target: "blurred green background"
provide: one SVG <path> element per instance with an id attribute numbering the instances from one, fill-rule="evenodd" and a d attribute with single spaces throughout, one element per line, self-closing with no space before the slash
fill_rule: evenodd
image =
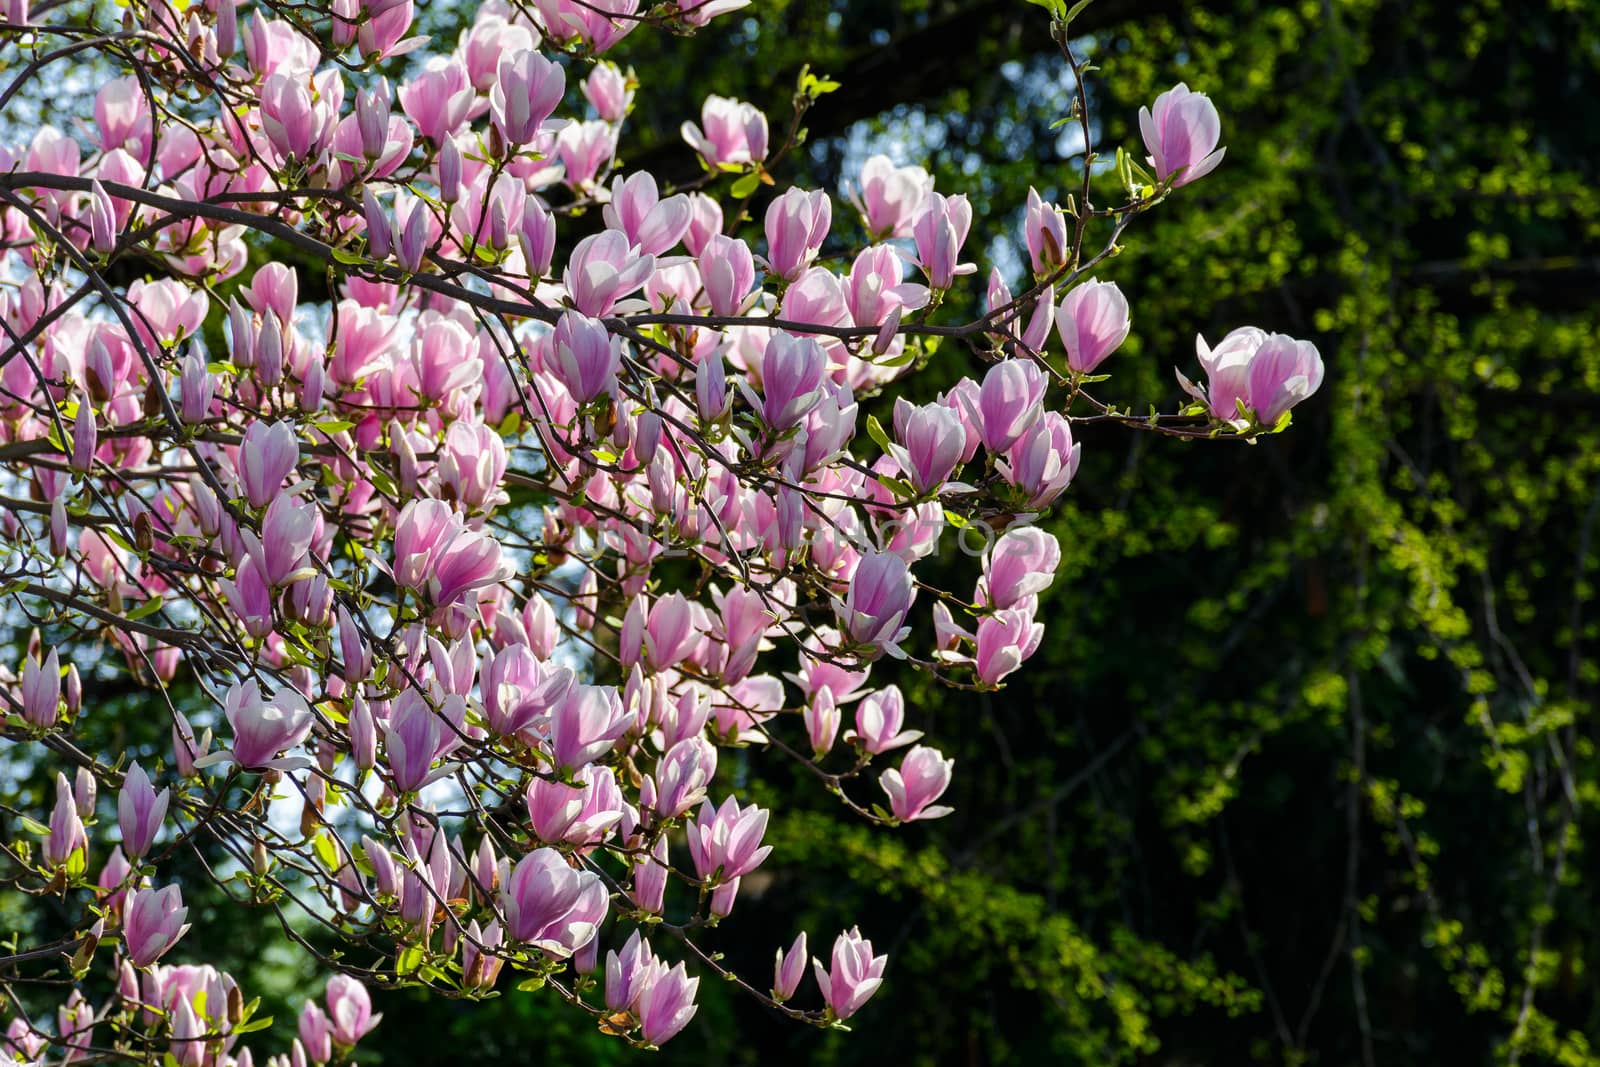
<path id="1" fill-rule="evenodd" d="M 1222 113 L 1226 162 L 1138 223 L 1105 271 L 1131 298 L 1134 334 L 1107 365 L 1106 400 L 1177 407 L 1174 365 L 1195 374 L 1194 341 L 1249 323 L 1315 340 L 1328 378 L 1288 431 L 1255 445 L 1190 443 L 1099 425 L 1082 428 L 1083 469 L 1049 525 L 1065 561 L 1041 607 L 1045 644 L 1002 693 L 975 697 L 878 670 L 909 689 L 912 725 L 957 758 L 952 817 L 895 831 L 867 829 L 773 760 L 728 758 L 726 772 L 779 811 L 768 837 L 778 848 L 710 944 L 763 982 L 775 949 L 807 928 L 816 954 L 852 922 L 891 956 L 885 986 L 846 1035 L 799 1029 L 708 979 L 697 1019 L 657 1063 L 1204 1065 L 1600 1064 L 1600 869 L 1587 841 L 1600 826 L 1594 699 L 1600 679 L 1593 579 L 1600 514 L 1600 308 L 1600 5 L 1587 1 L 1307 0 L 1298 4 L 1095 0 L 1074 23 L 1075 44 L 1097 65 L 1089 95 L 1099 147 L 1138 150 L 1137 109 L 1179 80 L 1210 95 Z M 1081 180 L 1075 131 L 1051 128 L 1071 99 L 1044 12 L 1019 0 L 759 0 L 687 40 L 641 31 L 611 53 L 643 83 L 622 147 L 625 166 L 688 179 L 697 168 L 676 130 L 711 91 L 754 101 L 783 129 L 801 63 L 844 83 L 807 117 L 809 140 L 778 178 L 837 192 L 873 151 L 930 168 L 941 191 L 969 194 L 977 221 L 967 256 L 1019 279 L 1022 208 L 1029 185 L 1062 200 Z M 641 1058 L 548 995 L 513 993 L 478 1004 L 387 993 L 362 1062 L 612 1064 Z M 251 960 L 250 946 L 275 940 L 198 903 L 187 955 L 236 963 L 243 984 L 291 1020 L 314 972 L 292 955 Z M 918 401 L 979 365 L 950 345 L 915 387 Z M 452 43 L 474 7 L 437 3 L 420 14 L 437 45 Z M 974 561 L 947 547 L 932 578 L 971 587 Z M 836 197 L 836 231 L 853 236 L 849 209 Z"/>

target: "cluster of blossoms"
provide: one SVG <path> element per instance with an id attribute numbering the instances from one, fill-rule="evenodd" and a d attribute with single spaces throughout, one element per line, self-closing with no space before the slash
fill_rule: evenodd
<path id="1" fill-rule="evenodd" d="M 1141 118 L 1151 172 L 1130 164 L 1126 205 L 1095 209 L 1090 182 L 1064 207 L 1030 194 L 1021 235 L 1034 276 L 1018 296 L 993 271 L 980 318 L 956 325 L 934 319 L 964 276 L 973 208 L 918 167 L 871 158 L 840 201 L 821 189 L 762 193 L 788 151 L 752 104 L 712 96 L 682 134 L 702 176 L 675 187 L 615 163 L 637 84 L 601 54 L 651 21 L 694 29 L 750 0 L 679 0 L 641 16 L 637 0 L 485 2 L 453 51 L 422 56 L 409 0 L 338 0 L 286 8 L 157 0 L 86 53 L 128 72 L 103 80 L 84 136 L 41 125 L 21 149 L 0 148 L 0 460 L 7 591 L 62 647 L 33 643 L 6 683 L 7 771 L 30 776 L 37 834 L 0 845 L 13 883 L 80 917 L 73 939 L 26 956 L 83 975 L 102 940 L 115 942 L 116 996 L 96 1008 L 75 987 L 55 1018 L 13 1016 L 3 1048 L 25 1060 L 167 1051 L 183 1067 L 249 1064 L 252 1010 L 227 974 L 163 963 L 188 930 L 182 887 L 160 876 L 178 850 L 200 850 L 233 899 L 315 921 L 344 944 L 323 1003 L 306 1003 L 288 1064 L 339 1060 L 376 1024 L 364 982 L 485 995 L 503 981 L 548 988 L 636 1045 L 660 1046 L 693 1018 L 700 973 L 728 974 L 700 942 L 734 911 L 743 879 L 769 861 L 768 810 L 740 799 L 723 765 L 730 747 L 804 763 L 848 809 L 885 826 L 941 817 L 954 763 L 913 729 L 893 672 L 919 670 L 955 687 L 995 688 L 1037 650 L 1060 545 L 1030 521 L 1065 492 L 1080 467 L 1073 412 L 1175 436 L 1254 438 L 1321 383 L 1321 362 L 1311 345 L 1245 328 L 1200 353 L 1210 384 L 1181 412 L 1136 420 L 1093 400 L 1087 388 L 1131 330 L 1128 300 L 1094 274 L 1130 221 L 1221 161 L 1216 109 L 1180 84 Z M 853 928 L 808 968 L 806 935 L 778 954 L 768 1004 L 816 1026 L 850 1019 L 880 986 L 887 961 Z M 91 696 L 119 669 L 147 688 L 164 740 L 113 751 Z M 37 58 L 27 77 L 86 61 L 80 30 L 45 25 L 12 0 L 0 40 Z M 996 530 L 960 589 L 925 586 L 916 569 L 960 535 Z M 981 369 L 938 395 L 922 393 L 916 375 L 943 343 Z M 285 264 L 285 254 L 316 263 L 325 289 Z M 375 71 L 413 51 L 398 87 Z M 796 97 L 800 113 L 826 86 L 812 79 Z"/>

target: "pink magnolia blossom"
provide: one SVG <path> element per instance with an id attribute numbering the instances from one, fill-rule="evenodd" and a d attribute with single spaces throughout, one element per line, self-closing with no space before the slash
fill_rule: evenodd
<path id="1" fill-rule="evenodd" d="M 662 908 L 669 869 L 669 851 L 667 838 L 661 836 L 649 855 L 636 862 L 633 884 L 629 894 L 634 903 L 644 911 L 659 914 Z"/>
<path id="2" fill-rule="evenodd" d="M 903 758 L 900 767 L 887 769 L 880 775 L 880 785 L 889 798 L 892 814 L 902 822 L 938 818 L 950 813 L 955 809 L 931 803 L 944 793 L 950 782 L 954 759 L 946 759 L 935 749 L 921 745 L 912 748 Z"/>
<path id="3" fill-rule="evenodd" d="M 415 689 L 407 689 L 396 701 L 385 728 L 385 761 L 391 772 L 395 789 L 401 794 L 415 791 L 427 783 L 435 760 L 445 739 L 445 731 L 449 729 L 444 720 Z"/>
<path id="4" fill-rule="evenodd" d="M 362 0 L 368 18 L 358 25 L 356 37 L 359 50 L 364 57 L 369 59 L 382 59 L 406 53 L 425 43 L 423 38 L 405 39 L 405 34 L 413 22 L 414 12 L 412 0 Z"/>
<path id="5" fill-rule="evenodd" d="M 819 690 L 802 711 L 808 738 L 814 754 L 819 757 L 826 754 L 833 746 L 842 718 L 831 690 L 824 688 Z"/>
<path id="6" fill-rule="evenodd" d="M 1044 201 L 1034 188 L 1030 186 L 1025 213 L 1025 238 L 1034 274 L 1039 278 L 1051 273 L 1064 263 L 1071 248 L 1065 211 L 1057 205 Z"/>
<path id="7" fill-rule="evenodd" d="M 21 708 L 24 719 L 34 727 L 49 728 L 55 724 L 60 714 L 61 694 L 61 674 L 58 651 L 52 648 L 45 656 L 42 662 L 30 654 L 24 661 L 20 686 Z"/>
<path id="8" fill-rule="evenodd" d="M 556 138 L 555 149 L 564 169 L 564 182 L 575 191 L 590 190 L 617 154 L 617 128 L 611 124 L 598 121 L 571 123 L 562 128 Z"/>
<path id="9" fill-rule="evenodd" d="M 638 20 L 632 17 L 638 10 L 639 0 L 548 0 L 533 0 L 546 31 L 556 40 L 563 43 L 583 42 L 595 55 L 607 51 L 638 25 Z"/>
<path id="10" fill-rule="evenodd" d="M 709 167 L 758 163 L 766 157 L 768 144 L 768 126 L 766 116 L 751 104 L 711 94 L 703 104 L 700 124 L 684 121 L 681 131 L 684 140 L 697 151 Z"/>
<path id="11" fill-rule="evenodd" d="M 943 484 L 961 463 L 966 444 L 966 432 L 959 415 L 949 407 L 938 403 L 916 406 L 901 398 L 896 402 L 894 424 L 900 444 L 891 446 L 891 453 L 919 494 L 929 494 Z"/>
<path id="12" fill-rule="evenodd" d="M 154 148 L 154 133 L 148 98 L 137 77 L 132 75 L 108 80 L 96 93 L 93 108 L 100 148 L 106 152 L 126 147 L 137 160 L 148 161 Z"/>
<path id="13" fill-rule="evenodd" d="M 764 394 L 758 404 L 764 422 L 773 433 L 780 433 L 795 425 L 819 394 L 827 362 L 825 354 L 815 341 L 779 332 L 773 335 L 766 348 L 763 363 Z"/>
<path id="14" fill-rule="evenodd" d="M 245 435 L 239 451 L 239 470 L 244 496 L 251 507 L 262 508 L 272 501 L 280 489 L 284 480 L 294 469 L 299 457 L 299 448 L 292 425 L 282 421 L 271 423 L 257 421 L 251 424 Z"/>
<path id="15" fill-rule="evenodd" d="M 497 80 L 490 94 L 490 108 L 494 126 L 509 144 L 519 146 L 531 143 L 542 125 L 553 115 L 565 92 L 565 71 L 557 64 L 530 49 L 502 56 L 499 62 Z"/>
<path id="16" fill-rule="evenodd" d="M 832 203 L 826 192 L 819 190 L 807 191 L 791 188 L 772 201 L 766 212 L 764 226 L 768 249 L 767 262 L 772 273 L 790 282 L 797 280 L 814 262 L 829 231 L 832 219 Z"/>
<path id="17" fill-rule="evenodd" d="M 655 810 L 664 817 L 672 818 L 681 815 L 703 799 L 718 762 L 715 747 L 702 737 L 696 735 L 673 744 L 658 763 L 653 783 L 656 795 Z"/>
<path id="18" fill-rule="evenodd" d="M 950 289 L 956 277 L 976 272 L 976 264 L 959 262 L 961 248 L 968 236 L 972 219 L 972 210 L 967 197 L 963 194 L 948 197 L 930 192 L 913 225 L 913 230 L 919 265 L 925 273 L 932 288 L 939 290 Z"/>
<path id="19" fill-rule="evenodd" d="M 928 289 L 920 284 L 904 282 L 902 261 L 896 251 L 884 244 L 864 249 L 853 262 L 845 287 L 846 305 L 856 326 L 878 326 L 898 314 L 919 309 L 926 305 L 929 299 Z"/>
<path id="20" fill-rule="evenodd" d="M 568 311 L 558 320 L 552 339 L 556 359 L 551 368 L 579 404 L 588 403 L 614 390 L 621 359 L 621 341 L 612 336 L 600 321 L 574 311 Z"/>
<path id="21" fill-rule="evenodd" d="M 400 86 L 397 94 L 402 107 L 423 137 L 437 145 L 441 144 L 466 121 L 475 99 L 474 89 L 465 67 L 456 59 L 436 58 L 428 63 L 420 74 Z"/>
<path id="22" fill-rule="evenodd" d="M 861 172 L 858 191 L 852 197 L 870 233 L 877 239 L 910 236 L 916 219 L 933 188 L 933 180 L 923 168 L 917 166 L 895 167 L 886 155 L 875 155 L 867 160 Z"/>
<path id="23" fill-rule="evenodd" d="M 304 1004 L 297 1021 L 297 1030 L 300 1042 L 305 1051 L 305 1057 L 315 1064 L 325 1063 L 333 1058 L 333 1046 L 331 1028 L 326 1014 L 317 1002 L 308 999 Z"/>
<path id="24" fill-rule="evenodd" d="M 1037 649 L 1043 635 L 1044 626 L 1035 621 L 1032 611 L 1019 608 L 998 611 L 981 619 L 976 632 L 974 664 L 979 680 L 988 685 L 995 685 L 1019 668 Z"/>
<path id="25" fill-rule="evenodd" d="M 127 856 L 138 859 L 146 855 L 160 830 L 169 804 L 171 789 L 164 789 L 157 794 L 147 774 L 138 763 L 134 761 L 127 769 L 118 798 L 118 821 L 122 836 L 122 848 Z"/>
<path id="26" fill-rule="evenodd" d="M 514 866 L 501 872 L 502 889 L 497 900 L 505 919 L 505 933 L 511 940 L 531 945 L 558 959 L 568 957 L 592 940 L 609 907 L 605 886 L 597 874 L 572 868 L 555 849 L 541 848 L 531 851 Z"/>
<path id="27" fill-rule="evenodd" d="M 767 825 L 769 812 L 754 805 L 741 808 L 736 799 L 730 795 L 719 807 L 714 807 L 709 800 L 703 802 L 695 820 L 688 828 L 688 842 L 692 860 L 702 879 L 721 881 L 736 879 L 759 867 L 773 849 L 760 843 Z"/>
<path id="28" fill-rule="evenodd" d="M 1059 543 L 1054 536 L 1036 527 L 1030 526 L 1010 529 L 990 546 L 984 557 L 984 572 L 978 586 L 978 604 L 1003 609 L 1015 606 L 1051 586 L 1061 559 Z"/>
<path id="29" fill-rule="evenodd" d="M 622 231 L 634 245 L 647 255 L 659 255 L 669 250 L 680 241 L 689 227 L 692 211 L 689 197 L 681 193 L 661 200 L 655 179 L 647 173 L 641 172 L 625 178 L 617 177 L 612 184 L 610 202 L 603 208 L 603 216 L 609 228 Z"/>
<path id="30" fill-rule="evenodd" d="M 664 969 L 665 964 L 659 964 L 649 942 L 641 937 L 636 929 L 625 944 L 621 953 L 610 951 L 606 955 L 604 996 L 607 1009 L 613 1013 L 632 1011 L 637 1005 L 639 997 L 659 966 Z"/>
<path id="31" fill-rule="evenodd" d="M 56 798 L 48 824 L 48 831 L 42 850 L 44 861 L 48 867 L 60 867 L 69 865 L 77 855 L 81 864 L 87 853 L 88 843 L 85 829 L 72 786 L 64 774 L 56 772 Z"/>
<path id="32" fill-rule="evenodd" d="M 628 85 L 628 80 L 614 63 L 603 61 L 593 66 L 581 86 L 582 93 L 594 108 L 598 118 L 606 122 L 617 123 L 622 121 L 632 103 L 635 90 Z"/>
<path id="33" fill-rule="evenodd" d="M 838 1019 L 849 1019 L 875 994 L 881 983 L 888 956 L 873 956 L 871 942 L 862 938 L 856 927 L 838 937 L 833 947 L 830 966 L 825 970 L 821 960 L 813 960 L 814 973 L 830 1014 Z"/>
<path id="34" fill-rule="evenodd" d="M 1006 360 L 991 366 L 973 400 L 963 395 L 962 400 L 985 448 L 994 453 L 1004 453 L 1040 418 L 1042 400 L 1047 383 L 1041 370 L 1030 360 Z"/>
<path id="35" fill-rule="evenodd" d="M 243 770 L 259 770 L 272 764 L 281 753 L 299 744 L 310 733 L 314 718 L 304 698 L 292 689 L 283 689 L 268 697 L 263 695 L 257 682 L 251 679 L 230 687 L 226 695 L 224 711 L 234 735 L 232 758 Z"/>
<path id="36" fill-rule="evenodd" d="M 807 959 L 807 936 L 803 931 L 797 937 L 786 953 L 781 947 L 776 953 L 772 991 L 773 998 L 780 1002 L 786 1001 L 795 995 L 804 976 Z"/>
<path id="37" fill-rule="evenodd" d="M 902 730 L 904 719 L 904 698 L 898 686 L 890 685 L 871 693 L 858 704 L 856 712 L 856 728 L 849 738 L 859 744 L 869 754 L 877 755 L 911 743 L 922 737 L 922 732 Z"/>
<path id="38" fill-rule="evenodd" d="M 129 959 L 137 969 L 147 967 L 166 954 L 190 928 L 184 921 L 187 916 L 179 887 L 174 884 L 160 889 L 135 889 L 128 891 L 123 902 L 123 931 Z"/>
<path id="39" fill-rule="evenodd" d="M 338 1045 L 346 1048 L 353 1047 L 381 1021 L 382 1014 L 374 1015 L 369 994 L 364 984 L 356 978 L 340 974 L 329 977 L 326 989 L 327 1014 L 332 1028 L 332 1039 Z"/>
<path id="40" fill-rule="evenodd" d="M 659 1046 L 678 1034 L 691 1020 L 699 1008 L 694 1002 L 700 978 L 688 978 L 683 962 L 679 962 L 669 970 L 655 975 L 638 996 L 638 1011 L 642 1039 L 650 1045 Z"/>
<path id="41" fill-rule="evenodd" d="M 550 756 L 556 767 L 573 771 L 603 756 L 628 729 L 632 721 L 623 706 L 614 687 L 578 684 L 572 687 L 554 709 L 549 722 Z"/>
<path id="42" fill-rule="evenodd" d="M 1159 95 L 1152 108 L 1141 108 L 1139 116 L 1142 135 L 1158 180 L 1163 181 L 1175 175 L 1173 186 L 1178 187 L 1199 179 L 1214 170 L 1225 154 L 1225 148 L 1217 148 L 1220 137 L 1220 121 L 1217 110 L 1205 94 L 1192 92 L 1183 82 Z"/>
<path id="43" fill-rule="evenodd" d="M 720 232 L 723 225 L 723 215 L 719 202 L 715 199 L 703 193 L 693 193 L 689 195 L 691 216 L 690 223 L 683 238 L 684 245 L 689 254 L 697 256 L 711 236 Z"/>
<path id="44" fill-rule="evenodd" d="M 1325 372 L 1321 358 L 1314 344 L 1247 326 L 1231 332 L 1213 349 L 1200 337 L 1195 341 L 1201 362 L 1207 374 L 1207 388 L 1201 399 L 1208 399 L 1212 416 L 1225 421 L 1242 423 L 1241 408 L 1263 426 L 1271 427 L 1296 404 L 1313 394 L 1320 387 Z"/>
<path id="45" fill-rule="evenodd" d="M 574 785 L 536 777 L 525 792 L 526 805 L 535 836 L 542 842 L 552 845 L 565 843 L 583 845 L 595 843 L 609 836 L 623 816 L 623 800 L 613 771 L 608 767 L 599 767 L 591 764 L 580 769 L 574 776 Z"/>
<path id="46" fill-rule="evenodd" d="M 846 598 L 842 603 L 836 602 L 835 611 L 847 635 L 856 643 L 894 652 L 909 631 L 903 624 L 915 596 L 914 584 L 904 559 L 894 553 L 875 553 L 862 558 L 850 582 Z"/>
<path id="47" fill-rule="evenodd" d="M 708 240 L 699 253 L 698 263 L 706 296 L 713 315 L 730 316 L 738 314 L 755 283 L 755 264 L 750 248 L 741 240 L 716 234 Z"/>
<path id="48" fill-rule="evenodd" d="M 463 34 L 457 51 L 464 63 L 470 82 L 479 93 L 488 93 L 497 82 L 499 61 L 501 57 L 532 49 L 535 43 L 530 26 L 519 22 L 508 22 L 504 15 L 486 5 L 481 8 L 472 24 Z"/>
<path id="49" fill-rule="evenodd" d="M 639 252 L 626 235 L 615 230 L 608 230 L 581 240 L 571 254 L 564 281 L 575 308 L 585 316 L 603 317 L 611 313 L 618 301 L 638 290 L 655 269 L 655 257 Z"/>
<path id="50" fill-rule="evenodd" d="M 1056 315 L 1056 325 L 1067 351 L 1067 364 L 1074 372 L 1090 373 L 1122 344 L 1131 329 L 1127 300 L 1115 284 L 1091 279 L 1074 287 L 1064 298 Z"/>
<path id="51" fill-rule="evenodd" d="M 1050 411 L 1030 427 L 1007 452 L 999 467 L 1004 479 L 1023 493 L 1029 507 L 1038 508 L 1048 505 L 1065 490 L 1076 473 L 1081 453 L 1081 445 L 1074 443 L 1068 422 L 1058 412 Z"/>

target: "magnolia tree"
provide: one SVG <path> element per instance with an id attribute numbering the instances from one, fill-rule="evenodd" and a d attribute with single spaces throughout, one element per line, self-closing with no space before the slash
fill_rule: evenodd
<path id="1" fill-rule="evenodd" d="M 1073 425 L 1100 420 L 1166 436 L 1244 440 L 1279 430 L 1323 376 L 1312 345 L 1245 327 L 1198 351 L 1205 378 L 1174 411 L 1134 415 L 1094 399 L 1098 372 L 1129 332 L 1130 310 L 1117 285 L 1094 278 L 1133 222 L 1220 163 L 1218 114 L 1206 96 L 1178 84 L 1140 114 L 1144 151 L 1097 154 L 1064 4 L 1048 11 L 1086 151 L 1073 197 L 1020 204 L 1030 280 L 1015 293 L 989 272 L 984 313 L 968 321 L 970 202 L 913 165 L 872 157 L 838 200 L 825 190 L 779 187 L 809 106 L 834 83 L 803 73 L 779 136 L 752 104 L 714 96 L 681 129 L 700 176 L 677 186 L 617 162 L 638 84 L 603 55 L 631 34 L 694 32 L 750 0 L 485 2 L 451 50 L 413 36 L 410 0 L 159 0 L 116 6 L 7 0 L 0 30 L 6 102 L 46 98 L 74 80 L 95 82 L 91 116 L 26 128 L 9 108 L 0 159 L 0 483 L 8 618 L 35 635 L 4 677 L 1 874 L 8 899 L 64 934 L 3 947 L 4 1054 L 27 1062 L 253 1063 L 246 1035 L 271 1023 L 229 974 L 187 962 L 185 895 L 203 872 L 226 907 L 270 909 L 329 973 L 276 1062 L 321 1064 L 347 1057 L 376 1023 L 368 988 L 418 985 L 466 999 L 538 987 L 638 1047 L 660 1046 L 692 1018 L 702 977 L 725 979 L 798 1023 L 840 1027 L 875 994 L 887 962 L 859 930 L 801 932 L 767 975 L 729 973 L 710 933 L 735 912 L 742 878 L 767 862 L 769 811 L 738 795 L 729 758 L 795 762 L 842 806 L 884 828 L 938 816 L 953 768 L 892 686 L 873 682 L 885 656 L 963 690 L 997 688 L 1040 644 L 1037 602 L 1060 558 L 1056 540 L 1031 523 L 1069 487 L 1080 460 Z M 170 744 L 114 744 L 96 690 L 130 683 Z M 917 374 L 941 345 L 959 348 L 973 375 L 932 396 Z M 971 559 L 957 588 L 925 585 L 917 564 L 957 541 Z"/>

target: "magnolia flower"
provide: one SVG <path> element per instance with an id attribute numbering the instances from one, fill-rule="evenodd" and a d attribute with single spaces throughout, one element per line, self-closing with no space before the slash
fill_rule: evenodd
<path id="1" fill-rule="evenodd" d="M 135 967 L 144 968 L 153 963 L 168 951 L 191 928 L 184 921 L 187 915 L 178 885 L 170 885 L 162 889 L 133 889 L 128 891 L 123 901 L 123 924 L 124 938 L 129 958 Z"/>
<path id="2" fill-rule="evenodd" d="M 1283 334 L 1270 334 L 1253 327 L 1243 327 L 1228 334 L 1214 349 L 1201 336 L 1196 339 L 1197 352 L 1207 375 L 1207 386 L 1203 391 L 1178 374 L 1185 389 L 1208 405 L 1214 417 L 1243 427 L 1251 415 L 1260 426 L 1272 427 L 1296 404 L 1313 394 L 1321 385 L 1325 371 L 1319 352 L 1310 341 L 1298 341 Z"/>
<path id="3" fill-rule="evenodd" d="M 122 836 L 122 847 L 127 856 L 136 859 L 145 855 L 159 832 L 170 800 L 170 788 L 156 793 L 147 774 L 138 763 L 134 761 L 125 774 L 118 800 L 118 821 Z"/>
<path id="4" fill-rule="evenodd" d="M 776 952 L 772 993 L 774 999 L 781 1002 L 794 996 L 804 975 L 804 971 L 807 958 L 807 936 L 803 931 L 797 937 L 786 953 L 781 947 Z"/>
<path id="5" fill-rule="evenodd" d="M 857 927 L 839 936 L 834 945 L 830 965 L 826 970 L 820 960 L 813 960 L 814 972 L 830 1014 L 841 1020 L 852 1016 L 873 996 L 881 984 L 888 956 L 873 956 L 871 942 L 862 938 Z"/>
<path id="6" fill-rule="evenodd" d="M 856 643 L 898 653 L 898 643 L 910 630 L 903 623 L 915 596 L 915 588 L 905 560 L 895 553 L 875 553 L 862 558 L 851 580 L 845 602 L 835 601 L 835 612 L 848 636 Z"/>
<path id="7" fill-rule="evenodd" d="M 888 157 L 880 154 L 869 158 L 862 168 L 858 191 L 851 197 L 874 239 L 910 236 L 913 224 L 933 188 L 933 178 L 922 168 L 917 166 L 895 167 Z"/>
<path id="8" fill-rule="evenodd" d="M 369 994 L 362 982 L 352 977 L 340 974 L 329 978 L 326 990 L 327 1014 L 331 1027 L 333 1042 L 342 1047 L 351 1047 L 381 1022 L 382 1014 L 374 1015 Z"/>
<path id="9" fill-rule="evenodd" d="M 609 907 L 608 894 L 598 874 L 574 869 L 553 848 L 539 848 L 526 855 L 515 867 L 502 872 L 499 905 L 505 917 L 505 932 L 512 940 L 529 944 L 555 957 L 564 959 L 592 940 Z"/>
<path id="10" fill-rule="evenodd" d="M 1067 351 L 1067 363 L 1072 370 L 1082 373 L 1090 373 L 1122 344 L 1131 329 L 1127 300 L 1115 284 L 1091 279 L 1073 288 L 1063 300 L 1056 314 L 1056 325 Z"/>
<path id="11" fill-rule="evenodd" d="M 659 974 L 638 995 L 638 1014 L 642 1036 L 646 1043 L 658 1046 L 673 1037 L 684 1028 L 697 1012 L 697 1006 L 694 1001 L 700 978 L 688 978 L 684 963 L 680 962 L 673 967 Z"/>
<path id="12" fill-rule="evenodd" d="M 252 679 L 229 687 L 224 704 L 225 716 L 235 735 L 231 757 L 243 770 L 257 770 L 276 765 L 278 755 L 299 744 L 310 733 L 314 718 L 304 697 L 292 689 L 279 690 L 269 698 L 263 696 L 256 681 Z"/>
<path id="13" fill-rule="evenodd" d="M 1173 187 L 1182 186 L 1208 174 L 1222 161 L 1226 149 L 1217 147 L 1220 136 L 1220 121 L 1217 110 L 1205 94 L 1192 92 L 1183 82 L 1159 95 L 1152 108 L 1140 108 L 1140 127 L 1157 179 L 1163 181 L 1176 174 Z"/>
<path id="14" fill-rule="evenodd" d="M 709 167 L 758 163 L 766 157 L 768 143 L 768 126 L 766 116 L 751 104 L 712 94 L 704 101 L 700 125 L 685 121 L 680 129 L 684 140 L 699 153 Z"/>
<path id="15" fill-rule="evenodd" d="M 931 804 L 949 787 L 954 760 L 943 758 L 937 750 L 924 746 L 916 746 L 907 753 L 898 769 L 886 769 L 880 777 L 880 785 L 890 800 L 891 810 L 896 818 L 903 821 L 937 818 L 948 814 L 955 809 Z"/>

